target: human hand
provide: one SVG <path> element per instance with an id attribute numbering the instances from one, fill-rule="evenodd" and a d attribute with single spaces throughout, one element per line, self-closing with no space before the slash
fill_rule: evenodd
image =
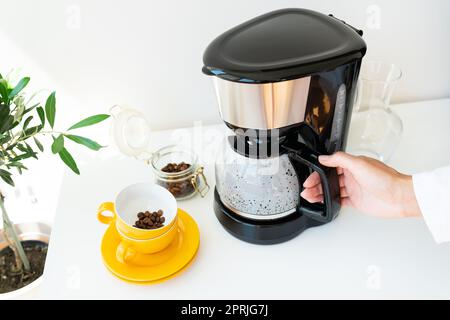
<path id="1" fill-rule="evenodd" d="M 319 162 L 324 166 L 337 168 L 339 179 L 341 199 L 341 205 L 352 207 L 367 214 L 379 217 L 405 217 L 420 216 L 421 212 L 416 200 L 411 176 L 402 174 L 392 168 L 377 160 L 362 156 L 353 156 L 343 152 L 338 152 L 330 156 L 319 156 Z M 319 175 L 314 171 L 303 184 L 305 188 L 301 194 L 302 197 L 311 203 L 323 201 L 322 188 Z"/>

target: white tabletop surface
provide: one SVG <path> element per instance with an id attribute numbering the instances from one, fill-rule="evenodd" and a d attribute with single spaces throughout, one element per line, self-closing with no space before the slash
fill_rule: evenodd
<path id="1" fill-rule="evenodd" d="M 205 199 L 197 198 L 179 203 L 180 207 L 189 212 L 198 223 L 201 234 L 200 249 L 194 262 L 180 276 L 160 284 L 144 286 L 125 283 L 112 276 L 103 265 L 99 247 L 106 226 L 96 220 L 96 209 L 101 202 L 113 200 L 116 193 L 131 183 L 153 180 L 151 169 L 141 162 L 122 156 L 114 148 L 107 148 L 95 159 L 90 159 L 81 166 L 82 176 L 76 176 L 67 172 L 62 183 L 43 283 L 33 297 L 63 299 L 67 298 L 171 299 L 247 299 L 372 298 L 450 298 L 450 244 L 436 245 L 422 219 L 384 220 L 368 217 L 348 209 L 343 209 L 335 221 L 327 225 L 307 230 L 295 239 L 278 245 L 262 246 L 245 243 L 229 235 L 220 225 L 213 212 L 213 191 Z M 402 141 L 390 164 L 400 171 L 412 173 L 450 164 L 450 99 L 398 105 L 393 108 L 403 120 L 404 130 Z M 209 126 L 193 136 L 198 146 L 203 146 L 202 154 L 210 155 L 214 153 L 207 147 L 218 145 L 218 139 L 211 137 L 220 126 Z M 153 136 L 153 148 L 185 139 L 192 130 L 156 132 Z M 214 169 L 211 159 L 203 158 L 209 183 L 214 187 Z"/>

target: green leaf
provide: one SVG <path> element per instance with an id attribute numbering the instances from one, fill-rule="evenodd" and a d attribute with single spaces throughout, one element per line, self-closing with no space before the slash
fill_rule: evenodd
<path id="1" fill-rule="evenodd" d="M 0 124 L 0 133 L 3 133 L 13 128 L 14 121 L 14 117 L 10 115 L 1 123 Z"/>
<path id="2" fill-rule="evenodd" d="M 7 105 L 0 105 L 0 124 L 3 124 L 6 119 L 10 114 L 10 107 Z"/>
<path id="3" fill-rule="evenodd" d="M 95 151 L 101 150 L 100 149 L 104 147 L 102 146 L 96 142 L 88 138 L 80 136 L 74 135 L 65 135 L 67 138 L 79 144 L 86 146 L 86 147 Z"/>
<path id="4" fill-rule="evenodd" d="M 40 105 L 37 109 L 37 112 L 41 121 L 42 126 L 46 125 L 45 124 L 45 114 L 44 110 Z"/>
<path id="5" fill-rule="evenodd" d="M 15 147 L 16 149 L 16 147 L 18 143 L 16 142 L 17 143 L 13 143 L 6 148 L 5 150 L 8 151 L 12 151 Z"/>
<path id="6" fill-rule="evenodd" d="M 20 175 L 21 174 L 22 174 L 23 169 L 24 170 L 28 170 L 28 168 L 23 165 L 23 164 L 19 162 L 14 162 L 16 163 L 10 163 L 9 166 L 17 168 L 17 169 Z"/>
<path id="7" fill-rule="evenodd" d="M 11 160 L 11 162 L 15 162 L 28 158 L 32 157 L 36 159 L 38 159 L 37 157 L 37 153 L 26 143 L 17 143 L 16 146 L 17 150 L 21 151 L 24 153 L 20 156 L 16 157 Z"/>
<path id="8" fill-rule="evenodd" d="M 28 83 L 30 80 L 29 76 L 24 78 L 19 81 L 19 82 L 12 90 L 9 94 L 8 97 L 9 99 L 13 99 Z"/>
<path id="9" fill-rule="evenodd" d="M 12 186 L 14 186 L 14 182 L 11 177 L 11 173 L 8 172 L 8 171 L 1 169 L 0 170 L 0 178 L 7 183 Z"/>
<path id="10" fill-rule="evenodd" d="M 99 114 L 87 118 L 75 124 L 68 129 L 69 130 L 77 129 L 83 127 L 90 126 L 103 121 L 109 118 L 111 116 L 107 114 Z"/>
<path id="11" fill-rule="evenodd" d="M 15 112 L 13 116 L 14 116 L 14 120 L 15 122 L 19 122 L 21 121 L 23 116 L 25 113 L 25 106 L 23 103 L 23 99 L 16 99 L 15 103 L 17 107 Z"/>
<path id="12" fill-rule="evenodd" d="M 26 130 L 29 124 L 33 118 L 33 116 L 29 116 L 25 121 L 23 126 L 23 130 Z"/>
<path id="13" fill-rule="evenodd" d="M 24 154 L 19 155 L 15 157 L 12 159 L 10 160 L 13 161 L 20 161 L 33 157 L 33 155 L 28 153 L 24 153 Z"/>
<path id="14" fill-rule="evenodd" d="M 42 130 L 43 129 L 42 125 L 37 125 L 39 126 L 34 126 L 26 129 L 22 134 L 20 140 L 24 140 L 28 138 L 28 137 L 36 134 Z"/>
<path id="15" fill-rule="evenodd" d="M 80 173 L 80 172 L 75 161 L 69 152 L 64 148 L 59 152 L 59 155 L 62 161 L 75 173 L 79 175 Z"/>
<path id="16" fill-rule="evenodd" d="M 26 153 L 29 151 L 26 146 L 27 145 L 19 143 L 18 142 L 17 147 L 18 150 L 23 152 Z"/>
<path id="17" fill-rule="evenodd" d="M 32 157 L 36 159 L 38 159 L 37 154 L 28 143 L 25 142 L 25 145 L 28 153 L 31 154 Z"/>
<path id="18" fill-rule="evenodd" d="M 48 98 L 47 99 L 45 106 L 45 111 L 47 118 L 48 121 L 52 129 L 54 127 L 56 111 L 56 101 L 55 92 L 52 92 Z"/>
<path id="19" fill-rule="evenodd" d="M 4 79 L 0 79 L 0 96 L 2 97 L 2 101 L 6 104 L 8 104 L 9 100 L 8 95 L 8 82 Z"/>
<path id="20" fill-rule="evenodd" d="M 59 135 L 56 139 L 55 138 L 51 147 L 52 152 L 55 154 L 59 153 L 64 147 L 64 137 L 63 135 Z"/>
<path id="21" fill-rule="evenodd" d="M 44 151 L 44 148 L 41 142 L 35 137 L 33 137 L 35 143 L 39 150 L 42 152 Z"/>
<path id="22" fill-rule="evenodd" d="M 32 106 L 28 108 L 26 108 L 23 114 L 24 115 L 28 113 L 38 106 L 40 104 L 38 103 L 37 103 Z"/>
<path id="23" fill-rule="evenodd" d="M 7 135 L 1 134 L 0 137 L 0 144 L 5 144 L 9 142 L 12 138 L 11 135 Z"/>
<path id="24" fill-rule="evenodd" d="M 15 167 L 19 167 L 23 169 L 27 170 L 29 169 L 22 164 L 23 163 L 17 162 L 12 162 L 14 163 L 10 163 L 9 166 Z"/>

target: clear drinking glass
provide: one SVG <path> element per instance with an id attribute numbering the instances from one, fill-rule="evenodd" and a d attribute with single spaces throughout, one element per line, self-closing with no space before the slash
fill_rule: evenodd
<path id="1" fill-rule="evenodd" d="M 402 77 L 402 72 L 396 65 L 375 61 L 367 61 L 362 66 L 358 83 L 358 91 L 351 122 L 348 142 L 347 151 L 353 154 L 370 156 L 385 162 L 389 160 L 393 154 L 400 141 L 403 130 L 402 121 L 389 107 L 392 94 L 398 81 Z"/>

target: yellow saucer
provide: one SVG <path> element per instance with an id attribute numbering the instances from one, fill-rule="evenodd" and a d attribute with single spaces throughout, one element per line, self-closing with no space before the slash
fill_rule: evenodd
<path id="1" fill-rule="evenodd" d="M 199 247 L 200 237 L 198 226 L 191 216 L 181 209 L 178 209 L 178 235 L 172 243 L 165 249 L 156 253 L 147 255 L 139 254 L 134 258 L 132 263 L 121 263 L 116 258 L 116 251 L 121 239 L 114 225 L 109 226 L 103 237 L 101 245 L 101 251 L 104 264 L 111 273 L 122 280 L 135 283 L 146 284 L 161 282 L 177 275 L 188 266 L 195 256 Z"/>

